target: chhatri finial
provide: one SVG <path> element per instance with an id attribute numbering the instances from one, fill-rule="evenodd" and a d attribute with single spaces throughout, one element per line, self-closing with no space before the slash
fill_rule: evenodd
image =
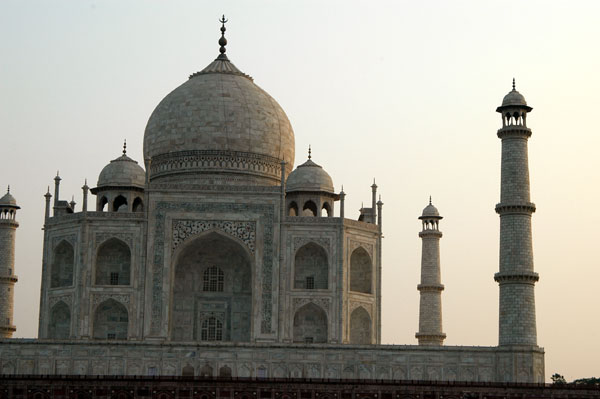
<path id="1" fill-rule="evenodd" d="M 126 147 L 127 147 L 126 143 L 126 139 L 124 139 L 123 149 L 122 153 L 123 151 L 123 155 L 126 155 Z"/>
<path id="2" fill-rule="evenodd" d="M 311 154 L 312 150 L 311 152 L 311 146 L 309 143 L 308 156 L 309 161 L 312 157 Z"/>
<path id="3" fill-rule="evenodd" d="M 8 185 L 7 188 L 7 194 L 10 194 L 10 185 Z"/>
<path id="4" fill-rule="evenodd" d="M 512 90 L 514 91 L 516 90 L 515 79 L 516 78 L 513 78 L 512 85 Z"/>
<path id="5" fill-rule="evenodd" d="M 225 46 L 227 45 L 227 41 L 224 35 L 225 35 L 226 28 L 225 27 L 225 23 L 229 21 L 224 17 L 224 14 L 220 20 L 218 21 L 222 23 L 222 24 L 221 28 L 220 28 L 222 36 L 219 40 L 220 50 L 219 50 L 221 55 L 218 57 L 221 59 L 227 59 L 226 55 L 225 54 L 226 50 Z"/>
<path id="6" fill-rule="evenodd" d="M 429 205 L 432 205 L 432 198 L 430 194 L 429 199 Z"/>

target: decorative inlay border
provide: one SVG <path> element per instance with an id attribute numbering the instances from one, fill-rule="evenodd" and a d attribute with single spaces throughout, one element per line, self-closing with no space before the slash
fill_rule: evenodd
<path id="1" fill-rule="evenodd" d="M 71 234 L 67 235 L 63 235 L 55 236 L 52 239 L 52 250 L 54 250 L 58 244 L 62 241 L 66 241 L 70 244 L 75 248 L 77 240 L 77 235 L 75 234 Z"/>
<path id="2" fill-rule="evenodd" d="M 373 244 L 369 243 L 360 242 L 355 240 L 350 240 L 350 246 L 349 244 L 350 250 L 350 254 L 359 247 L 362 247 L 367 251 L 371 258 L 372 261 L 373 259 Z"/>
<path id="3" fill-rule="evenodd" d="M 50 309 L 59 302 L 61 301 L 68 305 L 70 309 L 71 308 L 72 302 L 72 297 L 69 293 L 69 295 L 51 296 L 48 301 L 49 305 L 49 309 Z"/>
<path id="4" fill-rule="evenodd" d="M 190 236 L 196 235 L 209 230 L 216 229 L 224 232 L 242 241 L 248 248 L 253 255 L 255 251 L 256 227 L 256 222 L 240 221 L 201 220 L 173 220 L 173 230 L 172 249 L 173 251 Z"/>
<path id="5" fill-rule="evenodd" d="M 128 244 L 131 251 L 133 248 L 133 238 L 132 234 L 128 233 L 112 232 L 103 232 L 95 234 L 95 241 L 96 247 L 102 244 L 106 241 L 112 238 L 116 238 Z"/>
<path id="6" fill-rule="evenodd" d="M 293 252 L 295 253 L 299 248 L 308 243 L 313 242 L 323 247 L 328 254 L 330 251 L 331 239 L 326 237 L 294 237 L 293 244 Z"/>
<path id="7" fill-rule="evenodd" d="M 372 305 L 371 303 L 356 301 L 352 301 L 350 304 L 350 314 L 356 309 L 359 307 L 363 307 L 369 314 L 372 318 Z"/>
<path id="8" fill-rule="evenodd" d="M 158 155 L 153 158 L 150 168 L 150 174 L 151 178 L 177 173 L 193 171 L 199 171 L 203 172 L 212 171 L 236 171 L 240 173 L 262 176 L 271 178 L 279 181 L 281 173 L 281 162 L 278 158 L 254 153 L 223 150 L 190 150 Z"/>
<path id="9" fill-rule="evenodd" d="M 162 325 L 163 291 L 164 258 L 166 219 L 167 214 L 176 211 L 204 213 L 208 212 L 217 213 L 258 213 L 264 225 L 263 241 L 262 280 L 262 309 L 261 332 L 270 334 L 272 325 L 272 296 L 273 274 L 275 210 L 273 205 L 267 204 L 212 203 L 197 203 L 167 202 L 161 201 L 156 204 L 155 213 L 156 219 L 154 228 L 155 230 L 152 281 L 151 334 L 159 335 Z"/>
<path id="10" fill-rule="evenodd" d="M 325 311 L 328 316 L 330 312 L 330 302 L 331 302 L 329 298 L 319 298 L 301 297 L 299 298 L 297 297 L 292 299 L 294 313 L 301 307 L 308 303 L 313 303 L 321 308 Z"/>
<path id="11" fill-rule="evenodd" d="M 107 293 L 105 294 L 93 294 L 92 298 L 92 302 L 93 306 L 95 306 L 105 301 L 105 300 L 112 299 L 124 305 L 128 308 L 130 301 L 130 294 L 111 294 Z"/>

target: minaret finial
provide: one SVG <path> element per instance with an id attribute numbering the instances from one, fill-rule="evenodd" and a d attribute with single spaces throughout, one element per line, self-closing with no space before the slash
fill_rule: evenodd
<path id="1" fill-rule="evenodd" d="M 308 156 L 309 161 L 312 157 L 311 154 L 311 146 L 309 143 Z"/>
<path id="2" fill-rule="evenodd" d="M 220 46 L 220 54 L 219 59 L 223 59 L 227 60 L 227 58 L 225 54 L 226 50 L 225 46 L 227 45 L 227 41 L 224 35 L 225 35 L 226 28 L 225 27 L 225 23 L 229 21 L 224 17 L 224 14 L 220 20 L 218 21 L 222 23 L 222 25 L 220 29 L 222 35 L 218 42 Z"/>
<path id="3" fill-rule="evenodd" d="M 8 185 L 7 188 L 7 193 L 10 193 L 10 185 Z"/>
<path id="4" fill-rule="evenodd" d="M 512 85 L 512 90 L 514 91 L 516 90 L 515 79 L 516 78 L 513 78 Z"/>
<path id="5" fill-rule="evenodd" d="M 429 199 L 429 205 L 432 205 L 432 197 L 430 194 Z"/>
<path id="6" fill-rule="evenodd" d="M 123 155 L 126 155 L 126 147 L 127 147 L 126 143 L 126 139 L 124 139 L 123 149 L 122 153 L 123 151 Z"/>

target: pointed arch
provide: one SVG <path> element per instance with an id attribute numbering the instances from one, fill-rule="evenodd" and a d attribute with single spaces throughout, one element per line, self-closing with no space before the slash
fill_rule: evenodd
<path id="1" fill-rule="evenodd" d="M 297 310 L 294 316 L 293 327 L 293 341 L 300 343 L 326 343 L 328 335 L 327 331 L 328 327 L 328 319 L 326 313 L 322 308 L 311 302 L 303 306 Z"/>
<path id="2" fill-rule="evenodd" d="M 63 301 L 59 301 L 51 308 L 48 326 L 48 338 L 53 339 L 67 339 L 70 337 L 71 329 L 71 313 L 68 305 Z"/>
<path id="3" fill-rule="evenodd" d="M 126 197 L 122 195 L 119 195 L 113 200 L 112 211 L 117 212 L 123 212 L 128 210 L 128 203 Z"/>
<path id="4" fill-rule="evenodd" d="M 350 319 L 350 344 L 372 344 L 372 337 L 371 318 L 368 312 L 362 306 L 358 306 L 351 314 Z"/>
<path id="5" fill-rule="evenodd" d="M 328 289 L 328 280 L 329 270 L 327 253 L 323 247 L 313 242 L 309 242 L 303 246 L 296 252 L 294 264 L 294 289 Z"/>
<path id="6" fill-rule="evenodd" d="M 249 250 L 240 240 L 216 230 L 211 230 L 187 239 L 178 247 L 173 256 L 172 277 L 170 336 L 173 341 L 201 341 L 216 340 L 240 342 L 249 342 L 251 338 L 253 275 L 253 259 Z"/>
<path id="7" fill-rule="evenodd" d="M 318 211 L 317 206 L 312 200 L 309 200 L 304 203 L 303 207 L 302 216 L 312 216 L 316 217 L 318 215 Z"/>
<path id="8" fill-rule="evenodd" d="M 93 332 L 93 338 L 98 339 L 111 339 L 124 340 L 128 338 L 128 324 L 129 320 L 128 315 L 128 311 L 124 305 L 111 298 L 98 305 L 94 313 Z"/>
<path id="9" fill-rule="evenodd" d="M 113 237 L 102 243 L 98 248 L 96 256 L 95 271 L 95 283 L 98 285 L 130 285 L 131 275 L 131 252 L 129 246 L 121 240 Z"/>
<path id="10" fill-rule="evenodd" d="M 74 248 L 68 241 L 62 240 L 55 248 L 53 252 L 53 259 L 51 269 L 51 278 L 50 287 L 52 288 L 72 286 L 73 282 L 74 256 Z"/>
<path id="11" fill-rule="evenodd" d="M 97 211 L 102 212 L 109 209 L 105 209 L 108 203 L 108 200 L 106 196 L 102 196 L 99 200 L 98 202 Z"/>
<path id="12" fill-rule="evenodd" d="M 299 215 L 299 212 L 297 203 L 294 201 L 293 201 L 289 204 L 288 209 L 288 216 L 294 216 L 294 217 Z"/>
<path id="13" fill-rule="evenodd" d="M 143 212 L 144 210 L 144 206 L 143 201 L 141 197 L 136 197 L 133 202 L 132 207 L 132 211 L 135 212 Z"/>
<path id="14" fill-rule="evenodd" d="M 324 202 L 321 211 L 321 217 L 331 217 L 333 216 L 331 206 L 328 202 Z"/>
<path id="15" fill-rule="evenodd" d="M 368 294 L 372 294 L 372 278 L 373 270 L 371 258 L 367 252 L 363 247 L 358 247 L 352 252 L 350 260 L 350 291 L 359 292 Z"/>

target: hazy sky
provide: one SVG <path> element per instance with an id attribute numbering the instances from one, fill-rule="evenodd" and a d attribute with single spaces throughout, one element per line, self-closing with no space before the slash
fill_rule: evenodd
<path id="1" fill-rule="evenodd" d="M 493 208 L 499 200 L 500 141 L 495 135 L 502 122 L 495 110 L 510 89 L 512 77 L 533 110 L 527 121 L 533 132 L 529 147 L 532 197 L 538 209 L 533 218 L 535 268 L 541 278 L 536 287 L 538 343 L 546 349 L 546 378 L 558 371 L 568 379 L 600 375 L 599 306 L 600 302 L 599 213 L 600 136 L 596 116 L 600 107 L 600 1 L 539 1 L 505 2 L 469 1 L 209 1 L 2 1 L 0 11 L 0 186 L 9 184 L 21 207 L 18 216 L 15 318 L 18 338 L 37 336 L 44 195 L 58 169 L 62 178 L 61 200 L 74 196 L 80 210 L 81 188 L 86 177 L 93 188 L 102 167 L 120 154 L 123 138 L 128 140 L 128 155 L 141 162 L 144 127 L 153 109 L 164 96 L 218 56 L 219 16 L 227 14 L 228 57 L 278 101 L 288 115 L 296 133 L 296 165 L 304 161 L 309 143 L 313 149 L 313 159 L 329 172 L 338 191 L 343 183 L 346 196 L 346 217 L 356 218 L 362 202 L 369 203 L 371 179 L 376 178 L 384 204 L 383 289 L 383 343 L 416 344 L 420 263 L 419 216 L 430 195 L 443 216 L 440 227 L 444 234 L 441 242 L 444 328 L 447 345 L 497 345 L 498 287 L 492 276 L 498 269 L 499 219 Z"/>

